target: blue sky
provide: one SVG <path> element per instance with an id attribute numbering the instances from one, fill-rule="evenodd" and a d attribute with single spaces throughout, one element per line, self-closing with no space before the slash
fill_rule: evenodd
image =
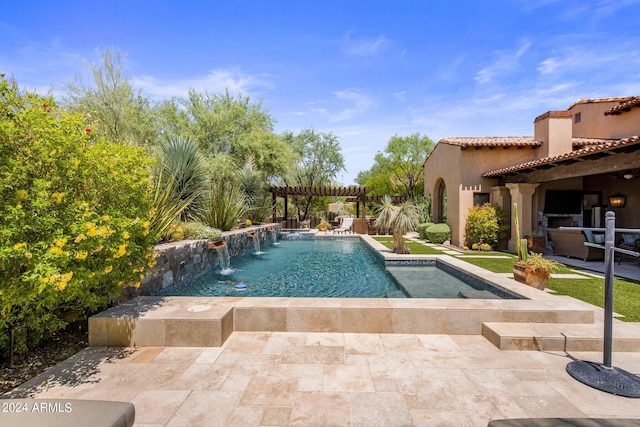
<path id="1" fill-rule="evenodd" d="M 391 136 L 422 133 L 435 141 L 450 136 L 533 135 L 533 118 L 549 110 L 563 110 L 580 98 L 640 95 L 640 0 L 521 0 L 395 1 L 333 0 L 138 1 L 134 0 L 78 1 L 0 0 L 0 71 L 16 78 L 19 84 L 44 93 L 65 94 L 64 84 L 87 72 L 83 61 L 100 63 L 96 48 L 114 48 L 126 54 L 125 72 L 136 88 L 153 100 L 185 95 L 190 88 L 200 91 L 241 93 L 258 102 L 277 120 L 276 132 L 313 127 L 320 132 L 333 132 L 339 138 L 348 171 L 337 177 L 345 185 L 351 184 L 359 171 L 370 169 L 375 153 L 383 149 Z"/>

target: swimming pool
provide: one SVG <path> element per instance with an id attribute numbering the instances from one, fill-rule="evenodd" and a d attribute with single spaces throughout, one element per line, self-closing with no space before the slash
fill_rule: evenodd
<path id="1" fill-rule="evenodd" d="M 368 247 L 358 239 L 315 239 L 285 240 L 263 247 L 260 255 L 249 253 L 232 259 L 230 269 L 223 272 L 218 268 L 195 278 L 184 284 L 165 290 L 162 295 L 185 296 L 307 297 L 366 298 L 404 298 L 408 297 L 429 298 L 498 298 L 475 283 L 467 283 L 435 266 L 385 266 L 376 258 Z"/>

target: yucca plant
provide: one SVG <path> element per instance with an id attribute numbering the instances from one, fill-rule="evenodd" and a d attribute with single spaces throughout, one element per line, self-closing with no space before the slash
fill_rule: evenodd
<path id="1" fill-rule="evenodd" d="M 198 219 L 205 224 L 211 227 L 226 231 L 231 230 L 236 223 L 245 214 L 246 197 L 238 184 L 216 180 L 211 182 L 209 189 L 204 197 L 203 206 L 202 210 L 198 214 Z"/>
<path id="2" fill-rule="evenodd" d="M 160 147 L 160 156 L 163 174 L 168 177 L 172 177 L 175 185 L 173 186 L 176 197 L 180 200 L 190 199 L 191 203 L 187 204 L 180 214 L 181 219 L 185 221 L 190 218 L 195 218 L 201 201 L 201 198 L 206 189 L 207 181 L 207 171 L 205 158 L 200 152 L 198 146 L 198 142 L 191 139 L 178 136 L 165 139 Z"/>
<path id="3" fill-rule="evenodd" d="M 159 167 L 158 172 L 154 178 L 154 193 L 153 206 L 150 219 L 150 229 L 159 236 L 163 236 L 172 224 L 178 219 L 181 214 L 200 194 L 192 193 L 188 195 L 183 195 L 179 192 L 175 173 L 169 173 L 164 167 Z"/>
<path id="4" fill-rule="evenodd" d="M 394 252 L 400 254 L 407 254 L 410 252 L 406 245 L 403 236 L 407 233 L 416 229 L 418 224 L 419 214 L 417 209 L 413 202 L 408 201 L 399 206 L 393 205 L 392 200 L 389 196 L 385 196 L 382 200 L 381 204 L 377 210 L 377 217 L 375 223 L 375 227 L 388 229 L 392 231 L 394 242 Z"/>
<path id="5" fill-rule="evenodd" d="M 243 168 L 239 169 L 238 180 L 246 199 L 245 211 L 248 219 L 254 223 L 261 223 L 271 212 L 273 207 L 266 189 L 264 177 L 256 169 L 253 157 L 249 157 Z"/>

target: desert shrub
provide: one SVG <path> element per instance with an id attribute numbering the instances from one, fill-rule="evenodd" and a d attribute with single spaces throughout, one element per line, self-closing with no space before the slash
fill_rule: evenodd
<path id="1" fill-rule="evenodd" d="M 434 223 L 426 222 L 428 223 L 423 223 L 418 225 L 416 229 L 421 239 L 426 240 L 427 238 L 426 233 L 426 229 L 433 225 L 434 225 Z"/>
<path id="2" fill-rule="evenodd" d="M 431 215 L 431 197 L 430 195 L 426 197 L 421 196 L 417 197 L 414 201 L 417 209 L 418 210 L 419 220 L 420 223 L 431 223 L 432 220 Z"/>
<path id="3" fill-rule="evenodd" d="M 482 251 L 491 251 L 492 249 L 491 245 L 490 245 L 487 243 L 483 243 L 479 245 L 479 250 Z"/>
<path id="4" fill-rule="evenodd" d="M 445 223 L 435 224 L 427 228 L 425 232 L 428 240 L 435 244 L 439 244 L 443 243 L 451 238 L 451 230 L 449 226 Z"/>
<path id="5" fill-rule="evenodd" d="M 467 246 L 476 243 L 481 244 L 485 243 L 492 246 L 498 242 L 498 234 L 500 230 L 498 220 L 498 214 L 494 205 L 489 204 L 485 204 L 480 206 L 473 206 L 468 213 L 465 225 L 465 237 Z"/>
<path id="6" fill-rule="evenodd" d="M 200 222 L 189 222 L 181 224 L 184 231 L 186 238 L 195 240 L 208 239 L 216 239 L 221 238 L 222 234 L 221 230 L 208 226 Z"/>
<path id="7" fill-rule="evenodd" d="M 141 149 L 103 143 L 92 145 L 89 140 L 90 129 L 82 116 L 58 109 L 53 100 L 33 94 L 21 94 L 16 85 L 0 77 L 0 229 L 0 353 L 10 353 L 10 335 L 15 332 L 15 352 L 24 352 L 55 331 L 65 326 L 62 316 L 70 312 L 89 314 L 104 307 L 120 294 L 121 285 L 139 282 L 146 265 L 153 261 L 153 248 L 158 236 L 150 232 L 148 219 L 151 206 L 150 162 Z"/>
<path id="8" fill-rule="evenodd" d="M 225 231 L 231 230 L 245 213 L 246 197 L 239 185 L 232 182 L 226 182 L 218 180 L 212 180 L 209 190 L 205 195 L 202 212 L 199 215 L 199 220 L 208 226 Z"/>

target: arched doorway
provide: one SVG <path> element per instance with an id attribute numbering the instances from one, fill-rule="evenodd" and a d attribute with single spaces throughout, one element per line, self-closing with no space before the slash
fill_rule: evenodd
<path id="1" fill-rule="evenodd" d="M 436 223 L 446 223 L 447 213 L 447 197 L 446 186 L 444 180 L 440 179 L 438 184 L 437 193 L 436 191 L 437 196 L 436 211 Z"/>

